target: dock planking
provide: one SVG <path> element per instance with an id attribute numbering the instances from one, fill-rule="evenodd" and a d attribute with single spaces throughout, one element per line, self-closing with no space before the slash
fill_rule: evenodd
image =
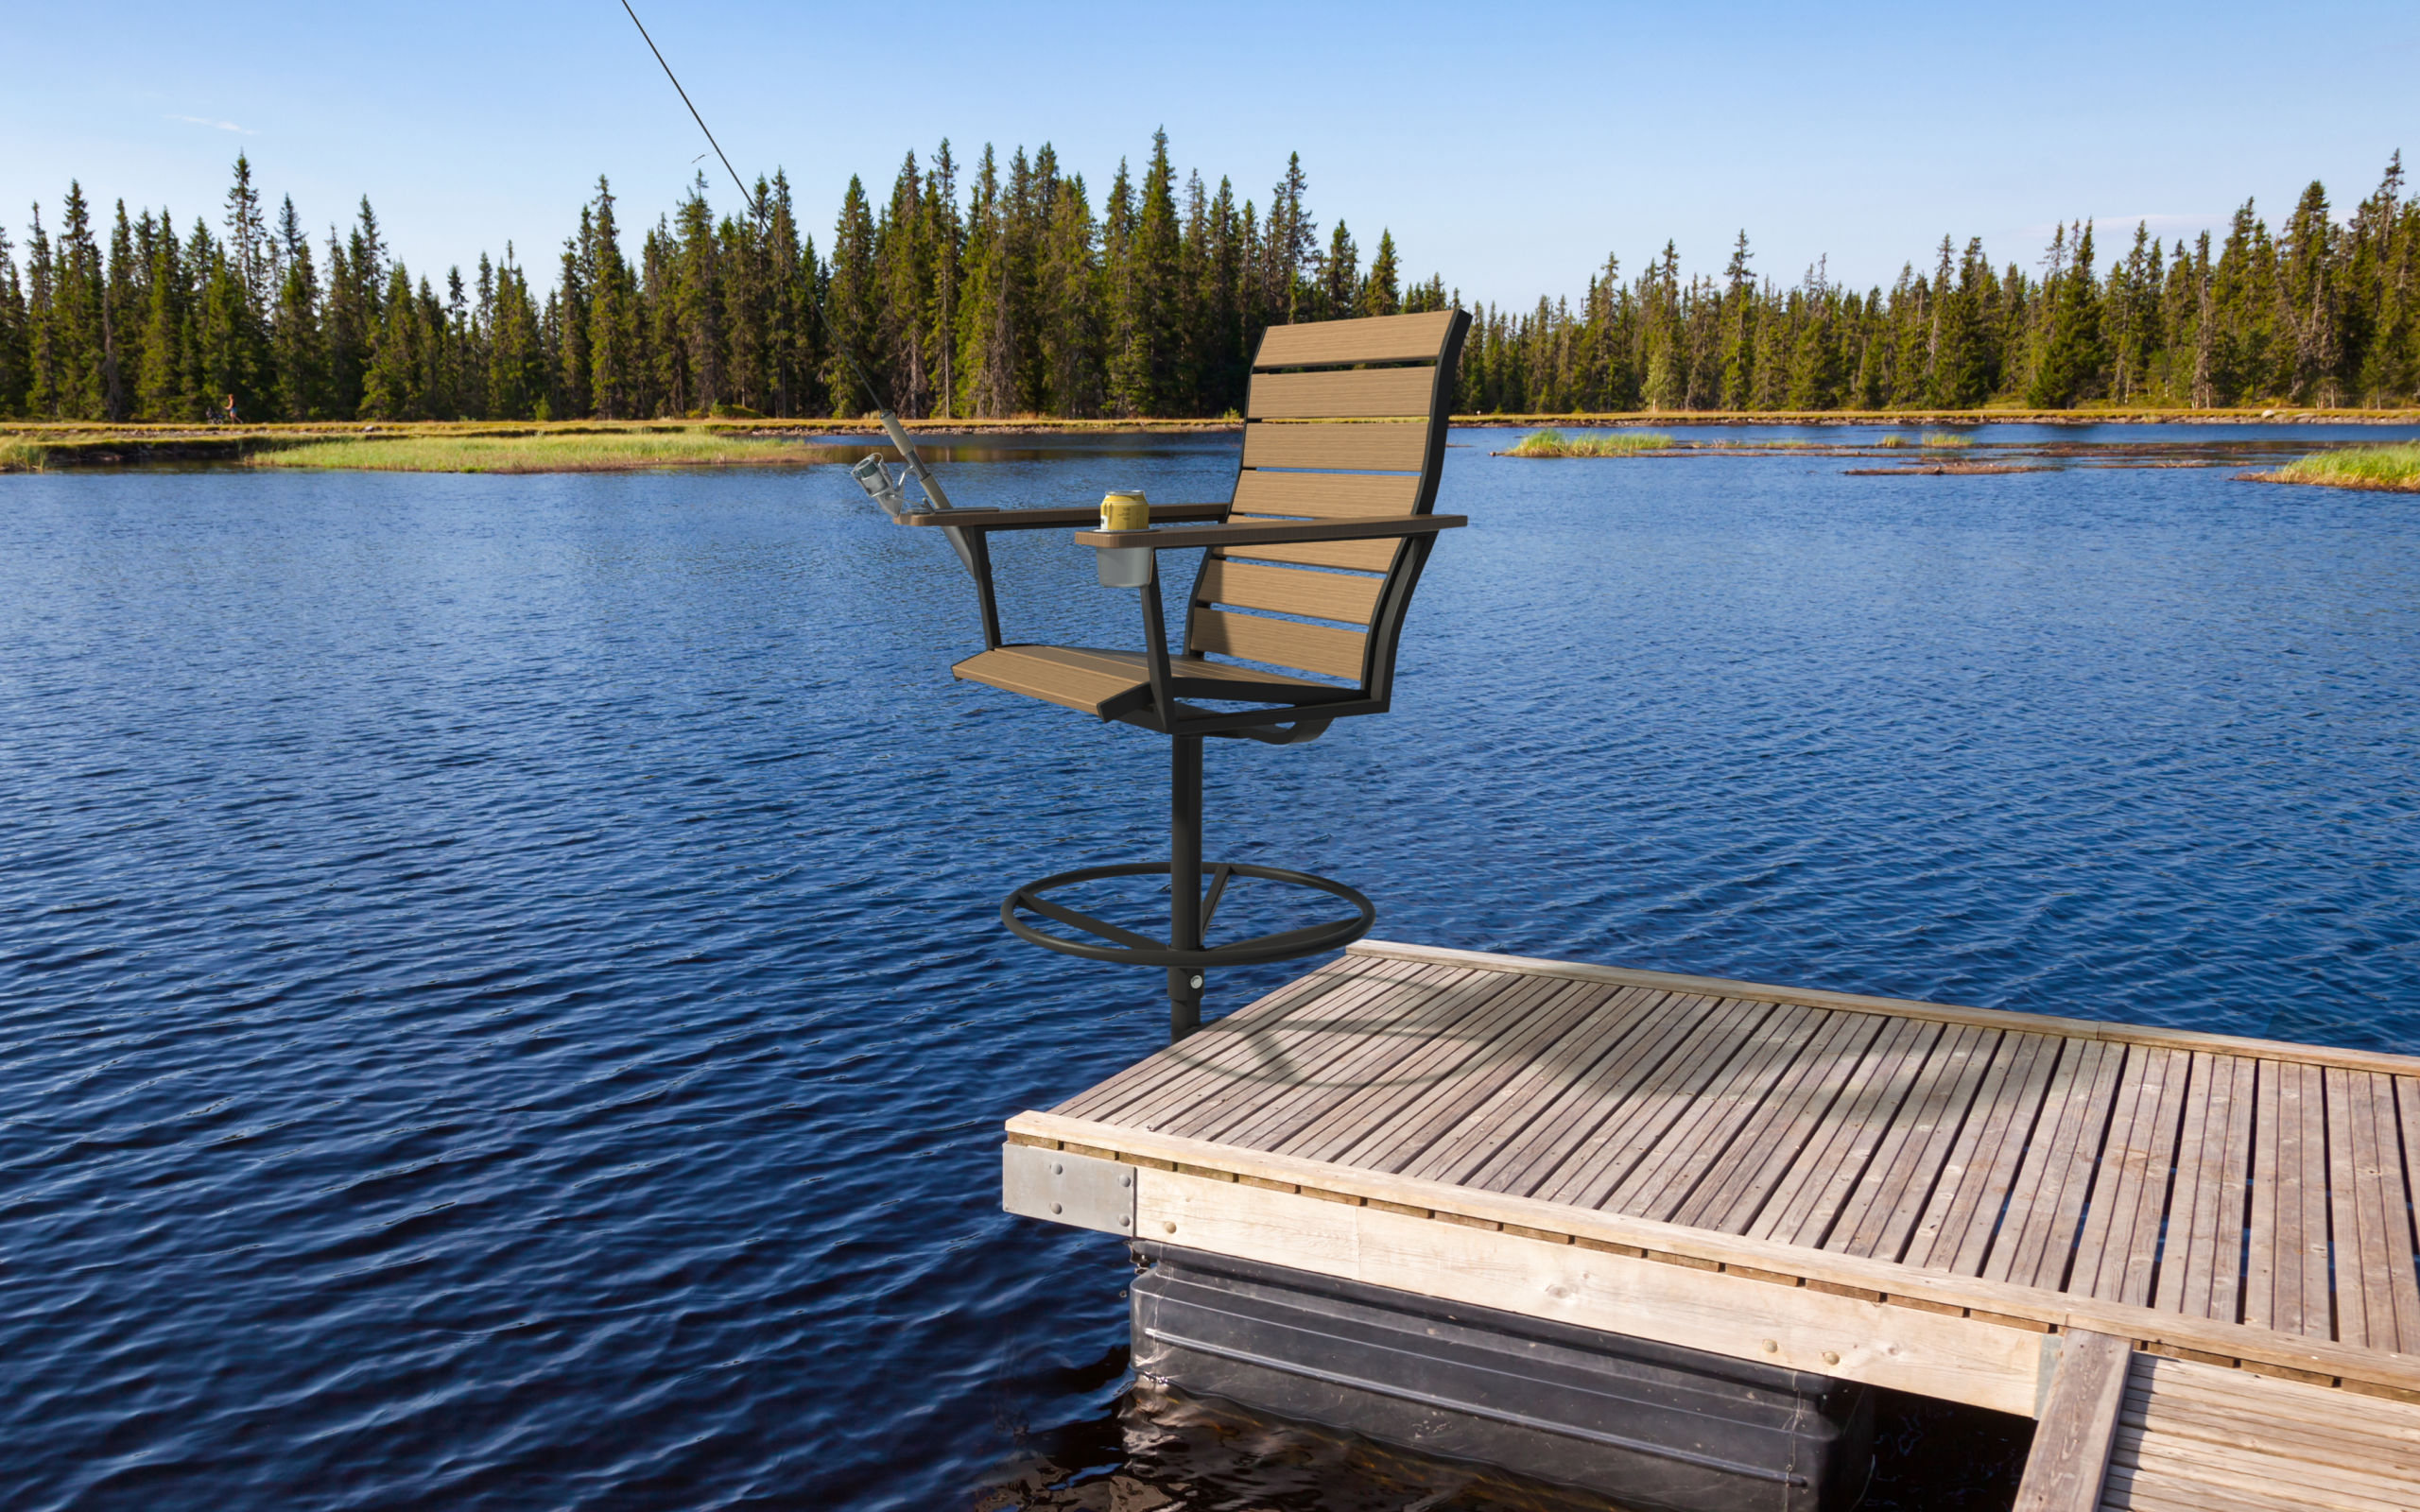
<path id="1" fill-rule="evenodd" d="M 2365 1506 L 2406 1487 L 2420 1430 L 2420 1058 L 1364 941 L 1342 956 L 1048 1111 L 1012 1119 L 1009 1137 L 1137 1165 L 1136 1230 L 1145 1237 L 2039 1416 L 2052 1399 L 2062 1333 L 2132 1358 L 2120 1421 L 2061 1431 L 2108 1455 L 2107 1474 L 2028 1469 L 2043 1505 L 2168 1506 L 2292 1482 L 2293 1449 L 2269 1452 L 2253 1407 L 2301 1417 L 2337 1468 L 2295 1491 L 2310 1504 Z M 2106 1365 L 2100 1383 L 2060 1400 L 2118 1402 Z M 2214 1463 L 2242 1471 L 2238 1491 L 2207 1484 Z"/>

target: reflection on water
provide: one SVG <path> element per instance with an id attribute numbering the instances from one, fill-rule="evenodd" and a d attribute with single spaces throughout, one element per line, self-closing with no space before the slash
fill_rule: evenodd
<path id="1" fill-rule="evenodd" d="M 1225 1401 L 1190 1396 L 1148 1378 L 1128 1383 L 1097 1416 L 1042 1434 L 1022 1436 L 1017 1452 L 974 1501 L 976 1512 L 1625 1512 L 1618 1502 L 1485 1467 L 1437 1460 L 1310 1425 L 1277 1421 Z M 1997 1512 L 2012 1502 L 2032 1436 L 2027 1420 L 1889 1391 L 1877 1393 L 1875 1460 L 1858 1507 L 1867 1512 Z M 1126 1351 L 1118 1350 L 1115 1363 L 1121 1377 Z"/>
<path id="2" fill-rule="evenodd" d="M 1036 1437 L 974 1503 L 977 1512 L 1622 1512 L 1617 1504 L 1586 1493 L 1534 1482 L 1490 1468 L 1451 1463 L 1396 1451 L 1357 1436 L 1271 1419 L 1221 1400 L 1187 1396 L 1146 1378 L 1132 1382 L 1098 1418 Z"/>

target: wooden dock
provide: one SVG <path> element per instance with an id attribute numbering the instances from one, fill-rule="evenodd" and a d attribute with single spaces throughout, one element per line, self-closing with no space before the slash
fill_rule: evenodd
<path id="1" fill-rule="evenodd" d="M 2420 1058 L 1364 941 L 1340 958 L 1051 1109 L 1011 1119 L 1008 1140 L 1132 1168 L 1132 1224 L 1142 1239 L 1887 1386 L 2040 1418 L 2018 1507 L 2405 1512 L 2420 1505 Z"/>

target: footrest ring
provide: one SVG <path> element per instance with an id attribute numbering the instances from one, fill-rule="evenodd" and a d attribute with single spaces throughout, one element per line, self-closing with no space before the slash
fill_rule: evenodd
<path id="1" fill-rule="evenodd" d="M 1000 905 L 1001 921 L 1022 940 L 1064 954 L 1115 964 L 1196 970 L 1251 965 L 1295 958 L 1339 949 L 1365 936 L 1375 922 L 1375 906 L 1360 891 L 1335 880 L 1281 868 L 1228 863 L 1203 864 L 1200 875 L 1211 880 L 1201 915 L 1205 931 L 1230 875 L 1323 892 L 1345 901 L 1357 910 L 1356 917 L 1195 950 L 1182 950 L 1048 901 L 1042 894 L 1077 884 L 1119 877 L 1173 875 L 1169 862 L 1094 866 L 1055 875 L 1017 887 Z M 1023 909 L 1111 942 L 1098 944 L 1046 933 L 1017 917 Z"/>

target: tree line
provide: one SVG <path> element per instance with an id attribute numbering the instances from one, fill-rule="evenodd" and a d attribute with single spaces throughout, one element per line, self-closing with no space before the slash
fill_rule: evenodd
<path id="1" fill-rule="evenodd" d="M 1368 266 L 1343 220 L 1320 240 L 1298 155 L 1261 207 L 1194 172 L 1180 181 L 1161 132 L 1138 181 L 1123 163 L 1099 202 L 1047 146 L 1000 161 L 989 146 L 964 179 L 946 141 L 927 159 L 909 152 L 881 205 L 852 177 L 824 254 L 801 228 L 786 176 L 758 180 L 744 210 L 716 215 L 701 179 L 626 252 L 618 201 L 601 177 L 542 288 L 512 248 L 435 285 L 393 256 L 366 196 L 351 224 L 313 243 L 289 198 L 269 216 L 247 158 L 239 155 L 218 226 L 118 206 L 105 233 L 79 183 L 72 183 L 52 226 L 34 208 L 22 268 L 0 230 L 0 415 L 51 419 L 199 421 L 233 411 L 244 421 L 635 418 L 708 415 L 855 416 L 885 403 L 910 417 L 1219 415 L 1241 405 L 1251 352 L 1268 324 L 1445 307 L 1442 281 L 1404 287 L 1392 235 L 1382 231 Z"/>
<path id="2" fill-rule="evenodd" d="M 617 198 L 601 177 L 541 287 L 512 247 L 435 284 L 393 256 L 366 196 L 350 224 L 314 239 L 288 197 L 272 217 L 242 155 L 216 224 L 117 206 L 107 231 L 75 181 L 49 225 L 36 206 L 20 248 L 0 228 L 0 417 L 185 422 L 234 415 L 245 421 L 850 416 L 885 403 L 909 417 L 1196 417 L 1240 408 L 1253 348 L 1269 324 L 1458 305 L 1440 276 L 1408 283 L 1388 231 L 1367 259 L 1342 219 L 1322 238 L 1298 155 L 1260 204 L 1173 168 L 1163 131 L 1138 181 L 1123 163 L 1099 202 L 1047 146 L 961 168 L 945 141 L 929 156 L 908 153 L 881 204 L 852 177 L 826 246 L 803 232 L 786 176 L 758 180 L 745 207 L 717 215 L 701 179 L 626 252 Z M 1630 279 L 1610 256 L 1582 299 L 1476 311 L 1456 407 L 1463 413 L 2063 407 L 2099 401 L 2207 408 L 2263 402 L 2371 407 L 2411 404 L 2420 384 L 2420 197 L 2407 197 L 2398 154 L 2377 190 L 2341 222 L 2316 181 L 2274 235 L 2247 199 L 2223 235 L 2165 245 L 2141 227 L 2103 271 L 2090 221 L 2059 228 L 2037 268 L 1993 265 L 1978 239 L 1905 267 L 1890 290 L 1842 287 L 1820 262 L 1792 285 L 1756 276 L 1744 231 L 1721 274 L 1683 277 L 1672 243 Z"/>
<path id="3" fill-rule="evenodd" d="M 2097 269 L 2101 254 L 2090 220 L 2058 227 L 2037 269 L 1994 266 L 1978 238 L 1960 249 L 1945 235 L 1926 268 L 1905 264 L 1892 288 L 1859 291 L 1832 281 L 1821 261 L 1788 287 L 1756 276 L 1743 231 L 1721 275 L 1683 277 L 1672 243 L 1627 282 L 1610 257 L 1578 308 L 1560 299 L 1516 314 L 1491 306 L 1477 312 L 1464 356 L 1460 411 L 1469 413 L 1650 411 L 1809 411 L 2014 406 L 2058 410 L 2091 403 L 2204 409 L 2259 404 L 2372 408 L 2411 405 L 2420 396 L 2420 199 L 2407 195 L 2398 151 L 2377 188 L 2340 223 L 2323 183 L 2313 180 L 2274 234 L 2247 198 L 2216 244 L 2208 232 L 2165 246 L 2138 222 L 2127 249 Z"/>

